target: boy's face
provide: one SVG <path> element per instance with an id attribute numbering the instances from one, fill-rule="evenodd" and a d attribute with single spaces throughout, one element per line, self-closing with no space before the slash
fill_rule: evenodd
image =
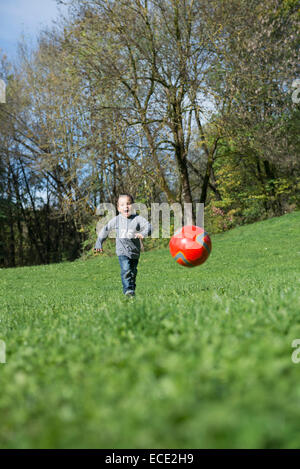
<path id="1" fill-rule="evenodd" d="M 121 215 L 125 217 L 129 217 L 131 215 L 132 211 L 132 204 L 131 199 L 127 196 L 123 196 L 125 197 L 120 197 L 118 201 L 118 210 L 121 214 Z"/>

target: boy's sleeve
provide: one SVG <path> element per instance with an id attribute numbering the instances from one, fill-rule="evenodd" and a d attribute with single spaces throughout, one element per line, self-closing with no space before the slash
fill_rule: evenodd
<path id="1" fill-rule="evenodd" d="M 116 217 L 111 220 L 103 227 L 98 236 L 94 249 L 102 249 L 102 245 L 103 243 L 106 239 L 107 238 L 110 231 L 116 228 Z"/>
<path id="2" fill-rule="evenodd" d="M 142 234 L 144 238 L 145 237 L 150 236 L 150 235 L 152 231 L 152 227 L 151 225 L 145 218 L 141 217 L 140 218 L 140 234 Z"/>

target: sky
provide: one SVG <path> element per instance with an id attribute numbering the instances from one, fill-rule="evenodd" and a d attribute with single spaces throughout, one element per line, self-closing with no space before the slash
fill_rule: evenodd
<path id="1" fill-rule="evenodd" d="M 55 20 L 59 15 L 59 8 L 55 0 L 0 0 L 0 48 L 7 56 L 10 61 L 16 57 L 17 45 L 21 39 L 22 33 L 34 46 L 39 30 L 45 26 L 51 26 Z"/>

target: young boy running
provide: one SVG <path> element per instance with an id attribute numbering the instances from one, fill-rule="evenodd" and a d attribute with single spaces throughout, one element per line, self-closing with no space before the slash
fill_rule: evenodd
<path id="1" fill-rule="evenodd" d="M 146 219 L 141 216 L 132 213 L 133 197 L 129 194 L 123 194 L 119 196 L 117 206 L 119 214 L 113 218 L 104 226 L 99 234 L 94 248 L 95 252 L 103 252 L 102 244 L 111 230 L 116 230 L 116 253 L 119 259 L 121 270 L 121 277 L 123 288 L 123 293 L 130 298 L 135 296 L 137 269 L 141 247 L 141 240 L 145 237 L 151 235 L 151 225 Z"/>

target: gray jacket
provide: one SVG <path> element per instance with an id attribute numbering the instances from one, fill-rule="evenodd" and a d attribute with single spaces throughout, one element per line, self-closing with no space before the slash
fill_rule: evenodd
<path id="1" fill-rule="evenodd" d="M 112 230 L 116 230 L 116 252 L 117 256 L 125 255 L 130 258 L 139 258 L 140 254 L 140 240 L 134 237 L 136 233 L 140 233 L 145 237 L 151 235 L 151 224 L 143 217 L 139 215 L 132 215 L 127 218 L 119 214 L 119 215 L 111 219 L 102 229 L 99 234 L 95 245 L 95 249 L 102 249 L 103 241 L 107 238 L 110 231 Z"/>

